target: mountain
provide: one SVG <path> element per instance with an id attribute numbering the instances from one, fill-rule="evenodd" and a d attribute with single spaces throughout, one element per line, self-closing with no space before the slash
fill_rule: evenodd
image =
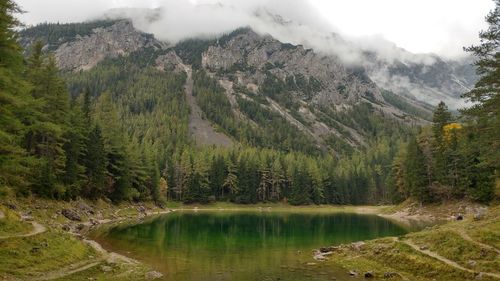
<path id="1" fill-rule="evenodd" d="M 413 58 L 409 60 L 397 59 L 389 62 L 379 58 L 373 52 L 366 54 L 366 59 L 364 65 L 370 78 L 380 87 L 391 91 L 400 95 L 405 96 L 430 105 L 434 105 L 442 101 L 446 102 L 451 108 L 456 109 L 464 106 L 464 103 L 460 96 L 464 93 L 472 89 L 477 79 L 471 58 L 465 58 L 452 61 L 443 59 L 436 55 L 431 54 L 427 55 L 414 55 L 402 50 L 399 52 L 404 52 L 406 57 Z"/>
<path id="2" fill-rule="evenodd" d="M 153 66 L 159 71 L 186 73 L 185 97 L 190 108 L 189 129 L 192 138 L 199 144 L 229 146 L 238 143 L 267 147 L 282 147 L 284 139 L 304 139 L 306 143 L 287 144 L 287 149 L 309 151 L 332 151 L 340 153 L 364 147 L 377 135 L 390 135 L 415 125 L 428 123 L 432 107 L 424 101 L 448 100 L 456 98 L 460 91 L 470 87 L 474 80 L 464 63 L 449 63 L 435 56 L 420 63 L 408 63 L 403 60 L 388 61 L 372 52 L 366 52 L 363 65 L 347 64 L 338 56 L 279 41 L 268 34 L 261 34 L 248 27 L 244 27 L 214 39 L 188 39 L 175 44 L 160 41 L 150 34 L 137 30 L 131 20 L 105 20 L 92 22 L 68 24 L 44 24 L 23 30 L 20 41 L 27 51 L 34 40 L 43 40 L 46 45 L 45 49 L 53 52 L 59 67 L 69 74 L 89 71 L 99 65 L 121 57 L 143 66 Z M 215 94 L 200 96 L 195 92 L 206 86 L 197 83 L 196 79 L 213 81 Z M 219 105 L 227 104 L 227 112 L 213 113 L 219 109 L 213 101 L 217 97 Z M 273 131 L 273 125 L 285 129 L 279 133 Z M 70 84 L 74 95 L 80 94 L 74 89 L 82 90 Z M 242 134 L 239 130 L 242 126 L 251 133 Z M 278 17 L 281 25 L 290 23 Z"/>
<path id="3" fill-rule="evenodd" d="M 470 143 L 463 125 L 456 123 L 444 103 L 433 109 L 433 99 L 454 98 L 474 80 L 466 61 L 449 61 L 433 55 L 414 55 L 387 43 L 375 44 L 379 49 L 346 40 L 337 34 L 327 33 L 323 36 L 315 30 L 285 18 L 260 16 L 277 25 L 267 33 L 256 25 L 236 28 L 216 36 L 202 35 L 181 40 L 171 40 L 159 31 L 149 35 L 146 27 L 133 20 L 115 19 L 69 24 L 44 24 L 22 30 L 17 37 L 25 50 L 25 65 L 18 50 L 19 76 L 26 79 L 27 104 L 32 104 L 34 121 L 21 110 L 18 119 L 26 125 L 27 133 L 19 134 L 19 147 L 34 155 L 36 162 L 31 171 L 38 174 L 33 183 L 27 181 L 26 189 L 41 195 L 62 198 L 105 196 L 115 201 L 153 199 L 161 203 L 164 195 L 182 202 L 232 201 L 238 203 L 274 202 L 281 201 L 297 204 L 357 204 L 397 202 L 415 195 L 420 201 L 431 201 L 454 191 L 453 186 L 461 185 L 461 196 L 490 199 L 491 186 L 470 189 L 469 181 L 459 182 L 459 174 L 470 175 L 471 182 L 481 183 L 472 177 L 478 171 L 459 164 L 477 162 L 476 145 Z M 145 21 L 161 27 L 157 14 L 153 13 Z M 39 148 L 48 147 L 52 150 L 50 154 Z M 483 173 L 486 182 L 489 169 Z M 297 32 L 292 34 L 275 30 Z"/>

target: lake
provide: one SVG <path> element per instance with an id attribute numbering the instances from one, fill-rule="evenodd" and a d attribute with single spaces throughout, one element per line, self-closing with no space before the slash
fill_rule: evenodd
<path id="1" fill-rule="evenodd" d="M 381 237 L 403 235 L 409 231 L 405 228 L 379 216 L 344 213 L 336 213 L 253 211 L 217 211 L 177 211 L 147 220 L 139 224 L 121 225 L 101 230 L 95 233 L 93 238 L 102 244 L 104 248 L 126 255 L 151 265 L 154 269 L 163 273 L 166 280 L 184 281 L 215 280 L 330 280 L 335 277 L 339 280 L 350 280 L 344 269 L 313 260 L 312 250 L 320 247 Z"/>

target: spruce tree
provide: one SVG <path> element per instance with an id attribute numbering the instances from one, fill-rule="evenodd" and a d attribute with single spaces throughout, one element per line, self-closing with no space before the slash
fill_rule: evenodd
<path id="1" fill-rule="evenodd" d="M 474 89 L 462 96 L 475 103 L 462 111 L 468 117 L 474 132 L 478 134 L 473 145 L 478 147 L 480 151 L 478 158 L 479 162 L 474 168 L 483 171 L 494 170 L 492 175 L 497 181 L 500 177 L 500 78 L 500 0 L 495 0 L 495 7 L 486 17 L 486 21 L 489 29 L 479 32 L 480 44 L 465 48 L 466 51 L 471 53 L 478 59 L 475 63 L 476 71 L 480 78 L 476 83 Z M 484 190 L 491 190 L 494 186 L 489 186 Z M 497 197 L 500 194 L 497 182 Z M 490 192 L 478 192 L 483 194 L 487 194 Z M 481 179 L 485 175 L 481 173 Z"/>
<path id="2" fill-rule="evenodd" d="M 104 195 L 107 187 L 106 183 L 107 175 L 107 156 L 104 142 L 101 130 L 99 125 L 95 125 L 90 131 L 87 140 L 86 145 L 84 162 L 87 181 L 84 185 L 83 193 L 86 197 L 95 199 Z"/>
<path id="3" fill-rule="evenodd" d="M 427 178 L 427 167 L 426 160 L 424 154 L 419 145 L 416 138 L 414 136 L 409 142 L 407 148 L 406 158 L 405 165 L 405 182 L 411 196 L 412 196 L 421 202 L 429 202 L 433 200 L 432 195 L 429 184 Z"/>
<path id="4" fill-rule="evenodd" d="M 13 15 L 20 12 L 20 10 L 16 3 L 10 0 L 0 0 L 0 186 L 13 187 L 17 187 L 17 191 L 21 193 L 29 192 L 28 187 L 31 181 L 31 174 L 32 160 L 28 155 L 22 145 L 24 132 L 28 129 L 27 120 L 37 113 L 32 112 L 33 100 L 29 94 L 30 85 L 21 77 L 24 70 L 22 50 L 17 41 L 17 36 L 14 30 L 20 25 Z"/>
<path id="5" fill-rule="evenodd" d="M 66 189 L 62 181 L 65 173 L 66 156 L 63 147 L 66 141 L 65 136 L 68 129 L 69 97 L 64 81 L 59 76 L 59 71 L 57 67 L 53 56 L 46 56 L 42 51 L 42 45 L 38 43 L 34 45 L 31 57 L 28 60 L 28 66 L 27 77 L 33 86 L 31 93 L 36 102 L 39 115 L 31 120 L 31 124 L 25 138 L 25 145 L 29 153 L 38 159 L 38 164 L 37 175 L 35 175 L 34 190 L 38 194 L 52 198 L 65 196 Z"/>

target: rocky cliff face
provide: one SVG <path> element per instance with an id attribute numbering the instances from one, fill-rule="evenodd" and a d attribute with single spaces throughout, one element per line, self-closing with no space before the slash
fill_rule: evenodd
<path id="1" fill-rule="evenodd" d="M 151 35 L 143 33 L 135 29 L 130 21 L 122 20 L 108 27 L 94 29 L 92 34 L 83 37 L 77 35 L 73 41 L 67 42 L 61 45 L 55 50 L 55 54 L 59 67 L 66 70 L 86 70 L 91 68 L 104 59 L 117 57 L 123 55 L 127 55 L 135 51 L 145 48 L 162 48 L 165 44 L 158 41 Z"/>
<path id="2" fill-rule="evenodd" d="M 258 86 L 263 84 L 267 72 L 287 83 L 298 85 L 299 87 L 291 92 L 299 99 L 316 104 L 331 104 L 340 105 L 346 102 L 356 102 L 363 98 L 373 99 L 383 101 L 377 86 L 366 76 L 363 69 L 350 69 L 346 67 L 336 58 L 332 56 L 324 56 L 316 53 L 310 49 L 305 49 L 301 46 L 296 46 L 282 43 L 269 36 L 261 36 L 249 29 L 243 29 L 226 42 L 211 46 L 202 55 L 202 65 L 210 71 L 219 72 L 236 73 L 240 84 Z M 311 85 L 311 89 L 305 93 L 299 88 L 303 84 Z"/>

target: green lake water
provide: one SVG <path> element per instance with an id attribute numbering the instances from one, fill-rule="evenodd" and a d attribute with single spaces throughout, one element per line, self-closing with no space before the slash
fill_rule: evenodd
<path id="1" fill-rule="evenodd" d="M 235 212 L 221 211 L 178 211 L 150 219 L 139 224 L 117 226 L 97 232 L 94 238 L 107 249 L 132 257 L 150 265 L 156 270 L 162 272 L 167 280 L 179 281 L 192 280 L 331 280 L 350 280 L 345 271 L 329 263 L 318 262 L 313 259 L 312 250 L 320 247 L 376 238 L 380 237 L 402 235 L 408 230 L 379 216 L 341 213 L 252 212 L 246 211 Z"/>

